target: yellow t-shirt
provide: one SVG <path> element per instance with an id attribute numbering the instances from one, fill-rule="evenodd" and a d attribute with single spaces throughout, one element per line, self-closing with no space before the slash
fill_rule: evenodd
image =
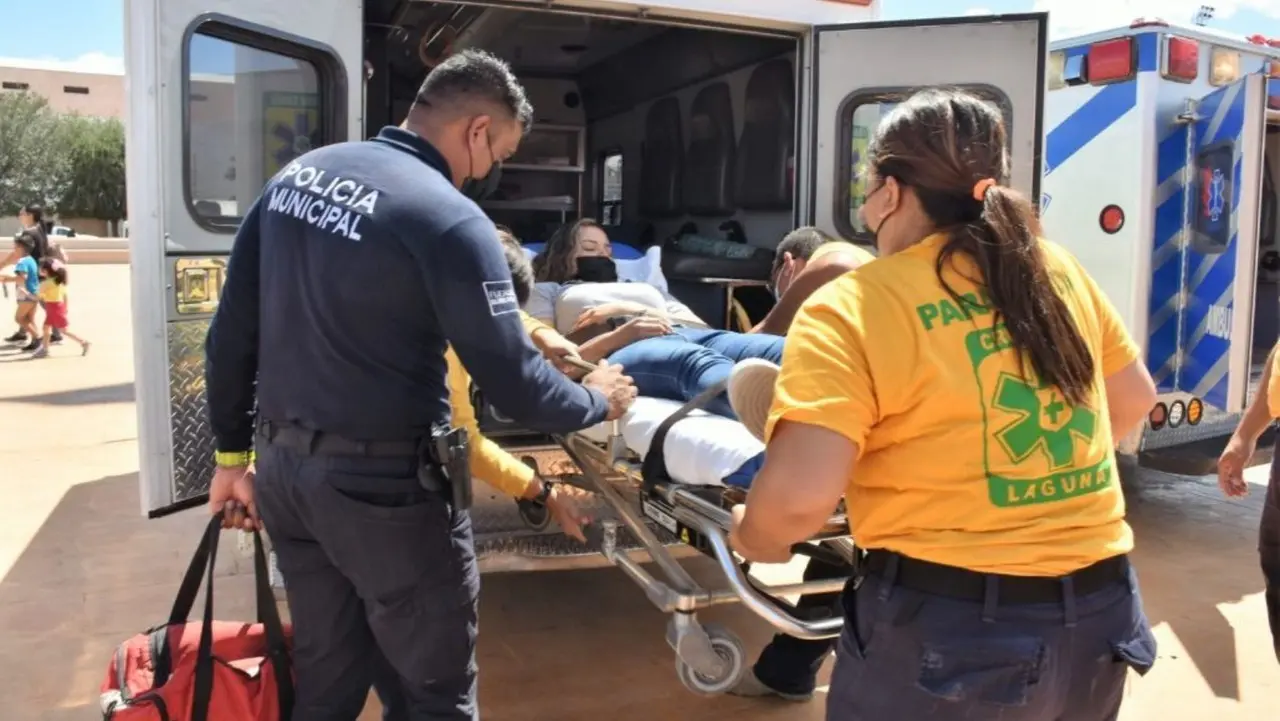
<path id="1" fill-rule="evenodd" d="M 938 234 L 900 253 L 878 259 L 824 286 L 805 303 L 790 329 L 767 432 L 781 419 L 820 426 L 844 435 L 861 449 L 845 495 L 852 533 L 863 548 L 892 550 L 914 558 L 986 572 L 1033 576 L 1059 576 L 1133 548 L 1116 468 L 1103 380 L 1138 358 L 1139 352 L 1113 307 L 1075 259 L 1057 245 L 1041 240 L 1044 254 L 1098 367 L 1095 396 L 1087 406 L 1071 408 L 1058 390 L 1025 381 L 1002 326 L 993 327 L 989 310 L 974 311 L 970 320 L 937 280 L 934 267 L 944 237 Z M 986 305 L 985 292 L 962 276 L 981 277 L 972 262 L 961 255 L 943 275 L 960 296 Z"/>
<path id="2" fill-rule="evenodd" d="M 1269 413 L 1272 418 L 1280 418 L 1280 346 L 1277 350 L 1273 350 L 1267 392 L 1268 409 Z"/>
<path id="3" fill-rule="evenodd" d="M 815 249 L 809 258 L 809 262 L 813 262 L 822 256 L 835 252 L 846 252 L 850 253 L 856 257 L 860 264 L 864 264 L 875 259 L 877 257 L 858 245 L 845 241 L 831 241 L 822 244 Z"/>
<path id="4" fill-rule="evenodd" d="M 475 410 L 470 398 L 471 378 L 451 346 L 446 352 L 447 372 L 447 382 L 450 394 L 453 426 L 466 429 L 469 437 L 469 462 L 472 476 L 511 496 L 522 496 L 528 485 L 535 477 L 534 470 L 510 454 L 495 443 L 480 433 Z"/>
<path id="5" fill-rule="evenodd" d="M 46 278 L 39 283 L 38 290 L 38 296 L 40 300 L 47 303 L 52 302 L 56 303 L 65 301 L 66 297 L 65 286 L 60 285 L 50 278 Z"/>

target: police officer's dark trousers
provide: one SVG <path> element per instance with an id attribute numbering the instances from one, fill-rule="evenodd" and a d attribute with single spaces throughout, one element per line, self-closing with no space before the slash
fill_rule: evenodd
<path id="1" fill-rule="evenodd" d="M 324 452 L 336 444 L 296 432 L 258 439 L 256 503 L 274 547 L 285 585 L 294 627 L 297 700 L 292 721 L 352 721 L 357 718 L 373 685 L 383 703 L 386 721 L 473 721 L 477 719 L 475 650 L 479 581 L 469 516 L 452 510 L 447 489 L 426 491 L 417 479 L 417 458 L 358 456 Z"/>
<path id="2" fill-rule="evenodd" d="M 807 695 L 814 693 L 818 672 L 829 653 L 835 649 L 836 639 L 804 640 L 778 633 L 763 650 L 753 669 L 756 678 L 770 688 L 783 694 Z M 798 615 L 808 620 L 832 617 L 840 612 L 839 593 L 804 594 L 796 605 Z M 804 582 L 845 579 L 853 575 L 853 567 L 846 563 L 835 563 L 822 557 L 814 557 L 808 561 L 803 576 Z"/>
<path id="3" fill-rule="evenodd" d="M 1154 664 L 1156 644 L 1143 611 L 1136 578 L 1125 557 L 1112 558 L 1066 577 L 1031 579 L 989 575 L 926 563 L 882 551 L 869 554 L 860 582 L 856 576 L 843 595 L 845 627 L 839 642 L 828 698 L 827 721 L 951 721 L 998 718 L 1004 721 L 1112 721 L 1118 717 L 1126 677 L 1130 667 L 1144 674 Z"/>
<path id="4" fill-rule="evenodd" d="M 1272 463 L 1268 487 L 1263 506 L 1259 535 L 1259 554 L 1265 582 L 1265 599 L 1276 657 L 1280 662 L 1280 438 L 1278 438 Z"/>

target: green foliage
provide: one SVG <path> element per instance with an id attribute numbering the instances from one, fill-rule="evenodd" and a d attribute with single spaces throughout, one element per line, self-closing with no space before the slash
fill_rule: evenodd
<path id="1" fill-rule="evenodd" d="M 2 92 L 0 96 L 0 215 L 14 215 L 25 203 L 40 203 L 58 215 L 115 221 L 126 217 L 124 129 L 120 120 L 58 114 L 49 109 L 45 99 L 30 93 Z"/>

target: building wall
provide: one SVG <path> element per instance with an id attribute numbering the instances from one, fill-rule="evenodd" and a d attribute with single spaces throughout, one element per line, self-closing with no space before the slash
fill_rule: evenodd
<path id="1" fill-rule="evenodd" d="M 54 111 L 65 113 L 77 113 L 90 116 L 124 118 L 125 104 L 124 79 L 123 75 L 63 71 L 50 69 L 15 67 L 0 67 L 0 92 L 19 92 L 25 90 L 45 97 Z"/>

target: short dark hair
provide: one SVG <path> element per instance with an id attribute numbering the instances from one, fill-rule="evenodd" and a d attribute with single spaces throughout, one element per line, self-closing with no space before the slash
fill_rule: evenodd
<path id="1" fill-rule="evenodd" d="M 513 287 L 518 303 L 522 307 L 529 301 L 534 283 L 532 268 L 524 248 L 510 231 L 500 227 L 498 231 L 498 238 L 503 247 L 505 259 L 512 275 Z"/>
<path id="2" fill-rule="evenodd" d="M 450 56 L 430 71 L 420 87 L 414 104 L 433 110 L 460 111 L 468 100 L 486 102 L 503 108 L 527 131 L 532 123 L 533 109 L 522 86 L 506 62 L 485 51 L 473 49 L 465 49 Z"/>
<path id="3" fill-rule="evenodd" d="M 833 242 L 833 239 L 814 226 L 805 226 L 793 230 L 784 237 L 775 250 L 774 271 L 781 264 L 784 254 L 790 253 L 793 258 L 808 261 L 817 248 L 829 242 Z"/>

